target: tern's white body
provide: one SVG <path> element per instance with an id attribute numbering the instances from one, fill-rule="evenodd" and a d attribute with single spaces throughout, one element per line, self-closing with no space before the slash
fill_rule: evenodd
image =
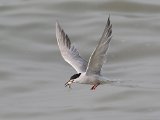
<path id="1" fill-rule="evenodd" d="M 77 49 L 72 45 L 71 46 L 71 42 L 68 36 L 60 26 L 58 22 L 56 24 L 56 35 L 58 44 L 61 54 L 65 61 L 69 63 L 77 72 L 77 74 L 74 74 L 70 79 L 65 85 L 65 86 L 69 86 L 69 88 L 72 83 L 89 84 L 94 86 L 90 89 L 93 90 L 98 86 L 98 85 L 103 84 L 109 81 L 108 79 L 103 77 L 101 74 L 101 70 L 102 66 L 105 61 L 106 57 L 106 51 L 108 50 L 109 44 L 111 40 L 112 28 L 112 26 L 110 22 L 110 18 L 108 18 L 108 20 L 101 38 L 100 38 L 99 42 L 97 46 L 91 55 L 90 58 L 88 62 L 80 56 L 80 55 Z"/>
<path id="2" fill-rule="evenodd" d="M 86 84 L 94 85 L 97 84 L 103 84 L 107 82 L 108 79 L 109 81 L 109 79 L 102 77 L 104 76 L 94 75 L 86 75 L 86 73 L 83 73 L 80 75 L 81 76 L 74 80 L 75 83 Z"/>

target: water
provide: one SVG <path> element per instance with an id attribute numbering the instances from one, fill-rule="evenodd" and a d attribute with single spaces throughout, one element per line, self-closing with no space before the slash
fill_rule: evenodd
<path id="1" fill-rule="evenodd" d="M 86 120 L 90 119 L 95 120 L 102 120 L 106 119 L 111 120 L 159 120 L 160 114 L 160 80 L 160 43 L 159 39 L 160 25 L 160 2 L 157 0 L 148 1 L 142 0 L 115 1 L 109 0 L 89 1 L 67 1 L 63 0 L 59 1 L 47 0 L 0 0 L 0 7 L 0 81 L 0 119 L 3 120 L 51 120 Z M 55 34 L 55 21 L 58 20 L 72 41 L 79 50 L 82 56 L 87 59 L 95 47 L 103 31 L 107 18 L 110 14 L 113 27 L 113 36 L 107 56 L 107 62 L 103 67 L 103 75 L 118 82 L 115 84 L 109 84 L 100 86 L 94 91 L 90 91 L 91 86 L 74 84 L 72 90 L 65 88 L 64 84 L 75 72 L 62 58 L 58 49 Z"/>

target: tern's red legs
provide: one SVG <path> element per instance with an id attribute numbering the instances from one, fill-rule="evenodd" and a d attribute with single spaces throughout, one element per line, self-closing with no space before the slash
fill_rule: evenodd
<path id="1" fill-rule="evenodd" d="M 96 84 L 92 86 L 91 90 L 95 90 L 96 88 L 99 84 Z"/>

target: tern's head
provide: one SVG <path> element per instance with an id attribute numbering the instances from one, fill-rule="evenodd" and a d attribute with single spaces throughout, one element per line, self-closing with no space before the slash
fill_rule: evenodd
<path id="1" fill-rule="evenodd" d="M 76 79 L 82 74 L 80 73 L 76 74 L 75 74 L 72 76 L 71 77 L 69 81 L 65 83 L 65 87 L 69 86 L 69 88 L 71 88 L 71 84 L 75 82 L 75 78 Z"/>

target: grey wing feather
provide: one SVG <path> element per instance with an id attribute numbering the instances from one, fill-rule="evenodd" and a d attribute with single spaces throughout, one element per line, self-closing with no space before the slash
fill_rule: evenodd
<path id="1" fill-rule="evenodd" d="M 101 69 L 103 64 L 106 60 L 106 52 L 109 46 L 109 44 L 111 40 L 112 28 L 112 24 L 110 22 L 110 17 L 109 17 L 103 33 L 101 38 L 96 48 L 91 55 L 90 60 L 89 58 L 88 66 L 86 72 L 86 74 L 96 74 L 100 75 Z"/>
<path id="2" fill-rule="evenodd" d="M 64 30 L 61 28 L 58 22 L 56 22 L 56 36 L 59 48 L 62 56 L 66 62 L 67 62 L 79 73 L 85 72 L 87 67 L 88 62 L 82 58 L 79 54 L 78 50 L 72 45 L 71 44 L 70 40 L 67 34 L 65 34 Z"/>

